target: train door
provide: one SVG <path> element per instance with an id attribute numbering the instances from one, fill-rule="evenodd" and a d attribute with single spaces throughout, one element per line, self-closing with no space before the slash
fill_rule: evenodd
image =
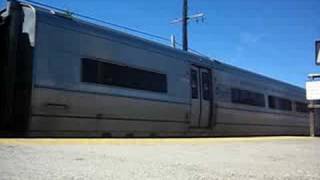
<path id="1" fill-rule="evenodd" d="M 191 69 L 191 99 L 192 97 L 191 104 L 191 127 L 201 128 L 205 128 L 209 127 L 211 115 L 212 84 L 211 79 L 211 74 L 209 69 L 196 66 L 192 66 Z"/>

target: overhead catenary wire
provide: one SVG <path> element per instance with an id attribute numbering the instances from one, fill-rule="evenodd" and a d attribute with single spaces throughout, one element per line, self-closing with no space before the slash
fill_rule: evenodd
<path id="1" fill-rule="evenodd" d="M 132 28 L 125 26 L 113 23 L 103 20 L 88 16 L 80 14 L 81 13 L 72 12 L 59 8 L 42 3 L 31 0 L 21 0 L 21 2 L 25 2 L 29 3 L 42 7 L 49 8 L 49 9 L 67 13 L 70 13 L 71 15 L 79 17 L 85 19 L 90 20 L 94 22 L 98 22 L 103 24 L 115 27 L 121 29 L 125 30 L 139 34 L 147 36 L 160 40 L 167 42 L 171 42 L 171 39 L 160 36 L 146 32 Z M 196 54 L 207 57 L 203 54 L 198 51 L 194 50 L 195 49 L 188 48 L 190 51 Z M 175 44 L 179 46 L 180 47 L 182 47 L 182 44 L 178 43 Z"/>

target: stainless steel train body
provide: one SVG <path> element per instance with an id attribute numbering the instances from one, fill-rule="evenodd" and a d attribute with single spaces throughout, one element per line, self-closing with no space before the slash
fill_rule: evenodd
<path id="1" fill-rule="evenodd" d="M 189 136 L 238 136 L 261 135 L 308 135 L 308 121 L 305 105 L 305 90 L 300 88 L 228 65 L 121 32 L 80 20 L 65 14 L 13 1 L 1 13 L 1 79 L 4 83 L 1 92 L 1 113 L 0 126 L 3 134 L 16 133 L 27 136 L 88 136 L 110 137 Z"/>

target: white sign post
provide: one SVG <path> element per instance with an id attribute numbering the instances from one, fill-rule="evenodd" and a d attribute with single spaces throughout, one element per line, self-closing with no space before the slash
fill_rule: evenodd
<path id="1" fill-rule="evenodd" d="M 309 102 L 310 102 L 308 108 L 309 106 L 310 112 L 309 110 L 310 116 L 309 114 L 310 122 L 310 136 L 319 136 L 320 134 L 320 119 L 319 121 L 320 104 L 318 104 L 320 99 L 320 74 L 309 74 L 309 81 L 306 82 L 306 97 Z"/>
<path id="2" fill-rule="evenodd" d="M 306 82 L 306 97 L 309 102 L 310 116 L 309 114 L 310 122 L 310 136 L 320 136 L 320 103 L 319 105 L 320 99 L 320 74 L 309 74 L 309 81 Z M 315 63 L 316 65 L 320 65 L 320 40 L 315 41 Z"/>

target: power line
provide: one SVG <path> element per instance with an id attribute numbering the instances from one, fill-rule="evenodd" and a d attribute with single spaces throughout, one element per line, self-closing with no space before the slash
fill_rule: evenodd
<path id="1" fill-rule="evenodd" d="M 71 12 L 72 15 L 73 15 L 87 19 L 91 20 L 105 24 L 107 24 L 116 27 L 128 30 L 129 31 L 130 31 L 142 34 L 156 38 L 166 41 L 170 41 L 171 40 L 157 35 L 152 34 L 138 30 L 124 26 L 112 23 L 106 21 L 91 17 L 80 14 L 79 13 Z M 41 3 L 36 2 L 31 0 L 22 0 L 33 4 L 34 4 L 49 8 L 63 12 L 70 13 L 70 12 L 69 12 L 65 10 L 48 5 Z"/>
<path id="2" fill-rule="evenodd" d="M 21 0 L 21 2 L 26 2 L 43 7 L 62 12 L 82 18 L 108 25 L 122 29 L 140 34 L 158 39 L 159 39 L 166 42 L 171 42 L 171 39 L 163 37 L 146 32 L 128 27 L 126 26 L 120 25 L 103 20 L 80 14 L 78 13 L 72 12 L 59 8 L 45 4 L 41 3 L 31 0 Z M 207 56 L 197 51 L 193 49 L 189 48 L 190 51 L 197 54 L 203 56 Z M 178 43 L 175 43 L 179 46 L 182 47 L 182 44 Z"/>

